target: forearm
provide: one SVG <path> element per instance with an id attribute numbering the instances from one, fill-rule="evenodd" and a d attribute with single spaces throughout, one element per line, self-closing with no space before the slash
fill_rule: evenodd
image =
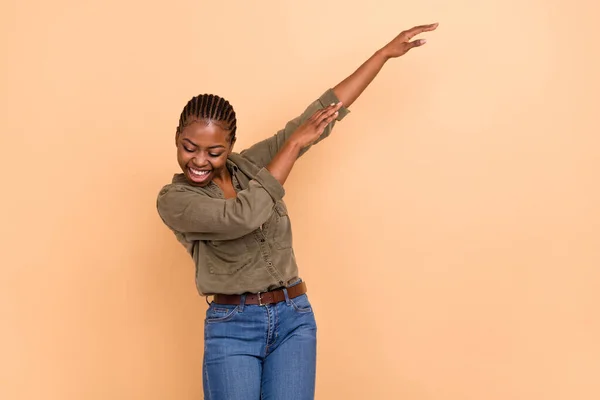
<path id="1" fill-rule="evenodd" d="M 375 53 L 353 73 L 333 88 L 333 91 L 345 107 L 349 107 L 362 93 L 378 74 L 388 59 L 383 50 L 380 50 Z"/>
<path id="2" fill-rule="evenodd" d="M 334 87 L 333 91 L 345 107 L 349 107 L 361 94 L 377 75 L 388 59 L 402 56 L 411 49 L 425 44 L 426 40 L 410 40 L 415 36 L 423 32 L 434 31 L 439 24 L 435 23 L 433 24 L 417 26 L 402 32 L 391 41 L 378 51 L 365 62 L 351 75 Z"/>
<path id="3" fill-rule="evenodd" d="M 280 149 L 267 166 L 266 168 L 281 185 L 283 185 L 287 179 L 295 163 L 299 156 L 302 147 L 292 140 L 288 140 Z"/>
<path id="4" fill-rule="evenodd" d="M 249 183 L 247 188 L 238 192 L 237 196 L 231 199 L 213 198 L 190 189 L 188 185 L 172 184 L 167 186 L 160 191 L 157 200 L 157 206 L 158 212 L 165 224 L 175 231 L 186 235 L 187 240 L 229 240 L 238 238 L 247 234 L 256 229 L 268 219 L 274 204 L 283 198 L 285 191 L 282 185 L 265 169 L 261 169 Z"/>

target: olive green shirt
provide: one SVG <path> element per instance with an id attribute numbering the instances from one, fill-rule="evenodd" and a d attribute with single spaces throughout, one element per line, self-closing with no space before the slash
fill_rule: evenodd
<path id="1" fill-rule="evenodd" d="M 204 187 L 191 186 L 183 174 L 175 174 L 171 183 L 163 187 L 157 198 L 157 209 L 162 220 L 174 233 L 179 242 L 184 245 L 194 261 L 196 272 L 196 285 L 200 295 L 223 294 L 234 294 L 262 292 L 287 285 L 299 279 L 298 269 L 293 249 L 291 223 L 283 198 L 285 193 L 283 186 L 270 174 L 266 167 L 293 132 L 318 110 L 339 101 L 331 88 L 318 99 L 311 103 L 301 115 L 287 123 L 285 127 L 273 136 L 257 143 L 239 154 L 232 152 L 226 160 L 237 196 L 226 200 L 222 191 L 213 181 Z M 333 120 L 314 144 L 329 136 L 335 124 Z M 343 119 L 349 111 L 342 106 L 336 121 Z M 304 154 L 308 148 L 304 148 L 300 155 Z"/>

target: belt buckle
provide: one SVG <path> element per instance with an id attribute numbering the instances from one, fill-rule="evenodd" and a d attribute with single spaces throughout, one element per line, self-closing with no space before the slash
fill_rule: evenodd
<path id="1" fill-rule="evenodd" d="M 263 292 L 258 292 L 257 295 L 258 301 L 258 305 L 261 306 L 266 306 L 266 305 L 262 303 L 261 294 Z"/>

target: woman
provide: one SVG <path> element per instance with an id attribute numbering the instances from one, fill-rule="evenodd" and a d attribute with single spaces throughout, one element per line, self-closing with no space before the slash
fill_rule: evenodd
<path id="1" fill-rule="evenodd" d="M 424 45 L 424 40 L 410 40 L 417 34 L 436 29 L 436 24 L 415 27 L 403 32 L 378 51 L 350 76 L 325 93 L 275 135 L 239 153 L 233 153 L 236 136 L 236 118 L 234 110 L 226 100 L 214 95 L 200 95 L 190 100 L 182 111 L 175 137 L 178 162 L 183 172 L 174 176 L 173 180 L 160 191 L 157 201 L 158 214 L 192 256 L 196 267 L 196 284 L 200 295 L 214 296 L 206 313 L 203 376 L 205 398 L 211 400 L 314 399 L 316 360 L 316 323 L 306 292 L 306 284 L 300 279 L 293 251 L 290 221 L 284 201 L 284 184 L 296 160 L 313 145 L 329 135 L 336 121 L 340 121 L 348 112 L 348 108 L 375 77 L 387 60 L 401 56 L 414 47 Z"/>

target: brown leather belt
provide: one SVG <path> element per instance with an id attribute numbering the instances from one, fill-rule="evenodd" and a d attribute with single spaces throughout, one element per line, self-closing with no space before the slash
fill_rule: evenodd
<path id="1" fill-rule="evenodd" d="M 257 293 L 252 293 L 246 294 L 245 305 L 264 305 L 282 302 L 285 301 L 285 295 L 283 289 L 278 289 L 272 291 Z M 213 297 L 213 302 L 217 304 L 236 305 L 241 304 L 241 295 L 235 295 L 215 294 Z M 305 282 L 300 282 L 299 284 L 286 288 L 289 298 L 294 298 L 306 293 L 307 291 Z"/>

